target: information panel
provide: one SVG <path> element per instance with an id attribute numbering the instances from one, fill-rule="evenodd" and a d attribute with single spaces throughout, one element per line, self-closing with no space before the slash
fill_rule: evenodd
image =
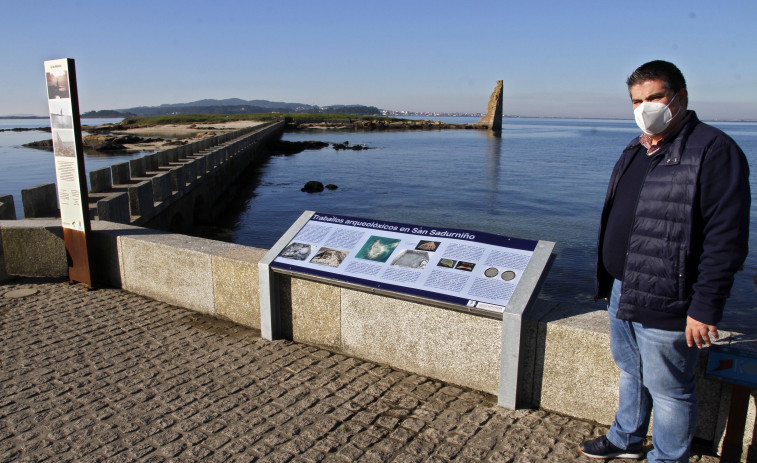
<path id="1" fill-rule="evenodd" d="M 753 352 L 748 352 L 716 345 L 709 350 L 706 372 L 707 376 L 726 382 L 742 385 L 751 388 L 757 388 L 757 354 Z"/>
<path id="2" fill-rule="evenodd" d="M 70 282 L 80 282 L 92 287 L 92 267 L 89 254 L 88 237 L 90 230 L 89 209 L 78 99 L 74 59 L 64 59 L 45 61 L 44 66 L 51 126 L 58 195 L 64 242 L 67 255 Z"/>
<path id="3" fill-rule="evenodd" d="M 281 269 L 378 289 L 410 295 L 497 313 L 503 312 L 535 250 L 538 241 L 512 238 L 482 232 L 436 227 L 428 227 L 315 212 L 270 264 L 273 269 Z"/>
<path id="4" fill-rule="evenodd" d="M 74 98 L 72 98 L 72 87 L 70 78 L 74 71 L 68 67 L 72 60 L 66 59 L 61 59 L 44 62 L 48 94 L 48 100 L 59 202 L 62 224 L 64 228 L 85 232 L 84 201 L 80 177 L 83 173 L 79 167 L 78 156 L 84 156 L 77 152 L 75 121 L 78 122 L 78 114 L 74 115 Z"/>

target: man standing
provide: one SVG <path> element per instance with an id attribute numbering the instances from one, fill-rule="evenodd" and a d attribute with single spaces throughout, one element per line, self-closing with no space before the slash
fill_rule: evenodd
<path id="1" fill-rule="evenodd" d="M 684 77 L 676 66 L 666 61 L 652 61 L 641 66 L 626 80 L 633 106 L 635 118 L 643 133 L 625 148 L 612 173 L 601 218 L 596 275 L 596 299 L 607 298 L 611 329 L 611 351 L 620 373 L 619 408 L 608 434 L 580 444 L 581 453 L 592 458 L 642 458 L 642 446 L 654 407 L 653 450 L 647 455 L 650 462 L 687 462 L 697 420 L 697 401 L 695 387 L 695 368 L 700 348 L 711 345 L 711 337 L 717 340 L 717 327 L 736 272 L 740 269 L 747 255 L 750 206 L 749 168 L 742 150 L 723 132 L 699 121 L 694 111 L 688 110 L 688 94 Z"/>

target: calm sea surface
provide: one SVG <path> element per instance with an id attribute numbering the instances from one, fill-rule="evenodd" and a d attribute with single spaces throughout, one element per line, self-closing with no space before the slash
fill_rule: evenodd
<path id="1" fill-rule="evenodd" d="M 326 132 L 286 133 L 283 138 L 290 141 L 316 140 L 368 145 L 371 149 L 363 151 L 336 151 L 331 148 L 270 158 L 250 181 L 249 190 L 240 196 L 239 212 L 226 223 L 234 242 L 269 249 L 303 211 L 307 210 L 431 226 L 440 226 L 483 231 L 514 237 L 555 241 L 557 256 L 541 296 L 557 301 L 583 304 L 592 301 L 595 248 L 599 217 L 611 170 L 623 147 L 640 132 L 632 120 L 540 119 L 504 119 L 502 137 L 498 138 L 481 131 L 457 130 L 405 132 Z M 729 303 L 743 313 L 755 308 L 757 252 L 757 182 L 752 174 L 751 252 L 744 271 L 740 272 Z M 757 123 L 715 123 L 737 141 L 757 170 Z M 301 192 L 300 188 L 309 180 L 336 184 L 340 189 L 313 194 Z M 449 122 L 475 122 L 475 119 L 449 118 Z"/>
<path id="2" fill-rule="evenodd" d="M 24 148 L 23 144 L 52 138 L 50 132 L 36 131 L 24 132 L 0 132 L 0 195 L 13 194 L 17 217 L 23 218 L 23 208 L 21 200 L 21 190 L 42 184 L 55 182 L 55 171 L 54 160 L 52 151 Z M 85 168 L 87 172 L 122 162 L 152 152 L 106 155 L 85 153 Z M 50 127 L 49 119 L 0 119 L 0 129 Z M 114 119 L 97 118 L 82 120 L 83 125 L 96 125 L 119 122 L 122 118 Z"/>
<path id="3" fill-rule="evenodd" d="M 385 132 L 312 132 L 284 134 L 284 141 L 315 140 L 367 145 L 372 149 L 361 151 L 336 151 L 331 148 L 270 158 L 248 178 L 248 186 L 235 200 L 228 217 L 219 227 L 226 228 L 232 242 L 268 249 L 305 210 L 417 224 L 483 231 L 514 237 L 555 241 L 557 255 L 541 297 L 561 302 L 590 303 L 598 221 L 610 172 L 622 148 L 639 132 L 632 120 L 505 118 L 501 137 L 494 137 L 482 131 L 464 130 Z M 44 132 L 10 133 L 0 133 L 0 194 L 13 194 L 19 210 L 21 188 L 54 181 L 52 153 L 18 147 L 23 143 L 48 137 Z M 757 182 L 752 174 L 752 215 L 749 258 L 738 276 L 729 304 L 741 313 L 755 313 L 757 265 L 757 213 Z M 757 166 L 757 123 L 713 123 L 734 138 L 744 150 L 754 170 Z M 313 194 L 299 191 L 309 179 L 339 185 L 337 190 Z M 116 157 L 86 157 L 87 171 L 129 159 L 132 155 Z M 0 127 L 21 127 L 18 121 L 0 120 Z M 475 118 L 448 118 L 449 122 L 475 122 Z M 41 118 L 27 126 L 48 125 Z M 84 121 L 91 125 L 100 121 Z"/>

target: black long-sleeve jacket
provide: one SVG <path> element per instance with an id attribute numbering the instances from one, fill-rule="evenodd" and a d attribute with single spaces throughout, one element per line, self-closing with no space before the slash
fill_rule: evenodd
<path id="1" fill-rule="evenodd" d="M 749 182 L 749 167 L 743 152 L 733 140 L 721 131 L 699 121 L 694 111 L 689 111 L 678 134 L 655 154 L 640 191 L 633 218 L 624 268 L 622 293 L 619 301 L 618 318 L 639 322 L 648 327 L 671 330 L 685 329 L 687 315 L 703 323 L 714 325 L 719 322 L 736 273 L 741 267 L 748 253 L 748 242 L 751 198 Z M 628 145 L 616 164 L 611 177 L 601 218 L 595 286 L 595 299 L 608 297 L 613 279 L 602 264 L 602 247 L 607 221 L 619 180 L 640 144 L 638 138 Z"/>

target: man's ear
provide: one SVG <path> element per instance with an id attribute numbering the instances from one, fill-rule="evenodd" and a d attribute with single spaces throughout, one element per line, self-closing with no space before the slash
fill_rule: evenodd
<path id="1" fill-rule="evenodd" d="M 684 109 L 688 109 L 688 92 L 686 88 L 684 88 L 680 90 L 680 97 L 683 104 Z"/>

